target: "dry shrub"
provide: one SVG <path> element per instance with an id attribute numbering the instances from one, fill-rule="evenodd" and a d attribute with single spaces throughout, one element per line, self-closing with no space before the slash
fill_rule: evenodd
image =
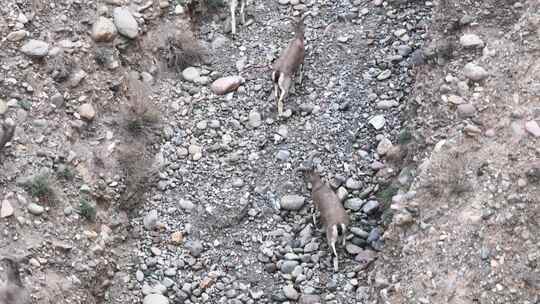
<path id="1" fill-rule="evenodd" d="M 159 47 L 160 55 L 166 63 L 168 68 L 180 72 L 187 67 L 197 65 L 204 61 L 204 56 L 208 55 L 206 50 L 199 42 L 189 27 L 185 24 L 178 24 L 175 31 L 167 33 L 162 45 Z"/>
<path id="2" fill-rule="evenodd" d="M 157 124 L 160 120 L 159 112 L 156 107 L 151 101 L 149 97 L 150 87 L 138 78 L 138 73 L 134 72 L 126 73 L 124 80 L 124 91 L 127 98 L 128 102 L 124 110 L 124 119 L 125 127 L 132 135 L 149 135 L 150 132 L 154 131 Z"/>
<path id="3" fill-rule="evenodd" d="M 153 183 L 156 177 L 156 172 L 152 166 L 153 158 L 145 145 L 139 142 L 130 142 L 119 147 L 117 159 L 124 177 L 124 183 L 126 187 L 121 197 L 120 204 L 121 202 L 120 208 L 127 211 L 133 211 L 144 202 L 144 196 L 148 191 L 150 187 Z"/>
<path id="4" fill-rule="evenodd" d="M 429 170 L 429 177 L 422 187 L 427 189 L 432 196 L 437 197 L 445 195 L 459 195 L 471 190 L 472 184 L 467 172 L 469 170 L 470 162 L 466 157 L 465 152 L 455 149 L 451 149 L 445 153 L 439 153 L 436 158 L 432 160 L 432 164 Z"/>

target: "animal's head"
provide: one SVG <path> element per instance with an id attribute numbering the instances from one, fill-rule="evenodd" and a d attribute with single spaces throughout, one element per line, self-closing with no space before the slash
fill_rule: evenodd
<path id="1" fill-rule="evenodd" d="M 304 19 L 305 21 L 306 17 L 311 16 L 311 12 L 308 11 L 303 15 L 299 17 L 289 17 L 289 19 L 291 19 L 295 25 L 295 32 L 297 36 L 299 35 L 303 37 L 304 36 L 305 26 Z"/>

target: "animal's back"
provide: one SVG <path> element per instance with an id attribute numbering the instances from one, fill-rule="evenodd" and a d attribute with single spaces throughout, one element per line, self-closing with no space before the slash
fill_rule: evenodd
<path id="1" fill-rule="evenodd" d="M 293 39 L 289 44 L 285 50 L 284 50 L 279 58 L 274 65 L 274 70 L 286 74 L 291 75 L 295 73 L 298 68 L 303 62 L 305 54 L 305 50 L 304 43 L 298 39 Z"/>
<path id="2" fill-rule="evenodd" d="M 312 172 L 312 197 L 315 204 L 320 213 L 322 224 L 326 227 L 336 224 L 342 224 L 349 225 L 349 219 L 338 196 L 327 184 L 323 182 L 318 174 Z"/>

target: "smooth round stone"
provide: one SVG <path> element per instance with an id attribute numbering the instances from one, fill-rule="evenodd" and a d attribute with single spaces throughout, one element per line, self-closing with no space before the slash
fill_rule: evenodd
<path id="1" fill-rule="evenodd" d="M 144 297 L 143 304 L 168 304 L 169 302 L 168 298 L 162 295 L 158 294 L 150 294 Z"/>

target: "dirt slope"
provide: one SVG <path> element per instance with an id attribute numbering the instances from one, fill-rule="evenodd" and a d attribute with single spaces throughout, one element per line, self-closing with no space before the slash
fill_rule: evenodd
<path id="1" fill-rule="evenodd" d="M 419 149 L 425 157 L 419 157 L 418 174 L 411 188 L 414 193 L 406 199 L 394 198 L 397 220 L 385 234 L 387 249 L 373 272 L 387 280 L 380 287 L 379 299 L 387 303 L 538 303 L 540 286 L 539 255 L 539 204 L 538 161 L 540 153 L 537 130 L 534 124 L 540 118 L 538 85 L 539 81 L 537 51 L 539 46 L 538 3 L 534 1 L 521 2 L 509 1 L 441 1 L 434 11 L 434 26 L 430 34 L 432 45 L 446 45 L 448 57 L 439 59 L 439 63 L 423 67 L 416 80 L 414 104 L 417 116 L 410 120 L 410 128 L 415 129 L 418 142 L 424 143 Z M 486 69 L 489 75 L 481 81 L 473 81 L 467 77 L 464 66 L 471 61 Z M 477 48 L 465 48 L 460 40 L 466 34 L 477 34 L 484 43 Z M 451 102 L 456 100 L 473 105 L 472 112 Z M 403 214 L 414 214 L 414 223 L 402 221 Z M 471 19 L 468 25 L 458 24 L 466 18 Z"/>

